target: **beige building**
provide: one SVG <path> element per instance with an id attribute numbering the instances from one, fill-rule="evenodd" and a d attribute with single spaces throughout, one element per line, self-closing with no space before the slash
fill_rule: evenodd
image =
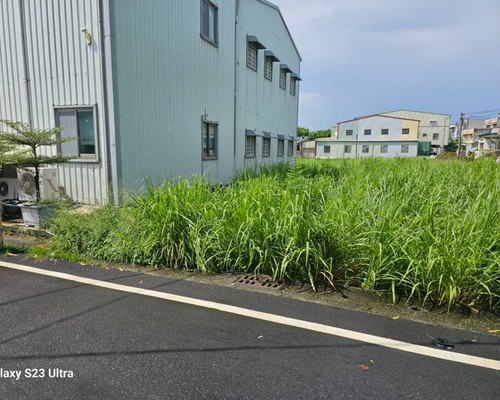
<path id="1" fill-rule="evenodd" d="M 444 146 L 448 144 L 450 129 L 450 115 L 444 114 L 406 110 L 397 110 L 395 111 L 381 113 L 381 115 L 385 115 L 402 118 L 416 120 L 420 121 L 419 126 L 418 141 L 422 143 L 426 142 L 431 144 L 431 153 L 438 154 L 444 150 Z"/>

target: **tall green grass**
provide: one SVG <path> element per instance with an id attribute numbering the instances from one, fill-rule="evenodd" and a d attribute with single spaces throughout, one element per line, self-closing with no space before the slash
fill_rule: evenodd
<path id="1" fill-rule="evenodd" d="M 300 160 L 296 167 L 282 165 L 257 171 L 246 171 L 228 186 L 211 186 L 202 179 L 182 180 L 157 187 L 146 181 L 143 195 L 132 195 L 130 204 L 119 207 L 109 206 L 91 215 L 61 214 L 53 223 L 54 246 L 60 250 L 77 252 L 95 258 L 181 268 L 193 268 L 208 272 L 248 272 L 268 274 L 292 282 L 309 282 L 312 286 L 361 285 L 368 288 L 389 291 L 395 299 L 399 294 L 449 305 L 460 304 L 500 311 L 500 165 L 488 160 L 466 163 L 420 159 L 366 159 L 362 160 Z"/>

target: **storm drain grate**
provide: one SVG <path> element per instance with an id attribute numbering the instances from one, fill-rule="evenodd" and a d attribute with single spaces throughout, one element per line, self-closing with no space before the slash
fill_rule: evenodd
<path id="1" fill-rule="evenodd" d="M 261 275 L 257 277 L 251 274 L 247 274 L 239 277 L 238 278 L 235 283 L 247 285 L 251 286 L 267 288 L 278 289 L 282 288 L 284 286 L 284 282 L 279 280 L 273 283 L 272 277 L 265 275 Z"/>

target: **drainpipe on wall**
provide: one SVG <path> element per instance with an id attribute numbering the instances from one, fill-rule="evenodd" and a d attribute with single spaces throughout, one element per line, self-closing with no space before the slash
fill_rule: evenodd
<path id="1" fill-rule="evenodd" d="M 101 81 L 104 125 L 106 132 L 107 172 L 111 198 L 115 205 L 119 203 L 119 176 L 117 153 L 116 132 L 114 106 L 113 77 L 112 60 L 111 31 L 110 4 L 109 0 L 97 0 L 98 14 L 100 51 L 101 53 L 99 58 L 100 66 L 100 77 Z"/>
<path id="2" fill-rule="evenodd" d="M 238 84 L 238 49 L 237 42 L 238 32 L 239 14 L 240 0 L 236 0 L 235 7 L 235 23 L 234 27 L 235 31 L 234 36 L 234 89 L 233 112 L 233 169 L 233 173 L 236 173 L 237 167 L 237 156 L 236 158 L 237 150 L 237 112 Z"/>
<path id="3" fill-rule="evenodd" d="M 28 119 L 28 123 L 32 125 L 33 124 L 32 109 L 32 103 L 29 85 L 30 85 L 30 79 L 29 77 L 28 62 L 26 36 L 26 26 L 25 15 L 24 11 L 23 0 L 18 0 L 19 11 L 20 15 L 21 31 L 21 41 L 22 61 L 22 65 L 23 71 L 22 71 L 26 100 L 26 104 L 27 108 L 26 112 Z"/>

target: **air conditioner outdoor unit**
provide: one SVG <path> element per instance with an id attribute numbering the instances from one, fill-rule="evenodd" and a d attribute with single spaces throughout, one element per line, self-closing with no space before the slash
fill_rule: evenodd
<path id="1" fill-rule="evenodd" d="M 17 199 L 18 197 L 18 180 L 15 178 L 0 178 L 0 200 L 6 200 Z"/>
<path id="2" fill-rule="evenodd" d="M 41 200 L 56 200 L 58 196 L 58 191 L 57 168 L 40 168 L 39 172 L 40 174 L 40 196 Z M 28 168 L 24 169 L 18 169 L 18 182 L 19 200 L 34 202 L 36 201 L 35 172 L 33 168 Z"/>

